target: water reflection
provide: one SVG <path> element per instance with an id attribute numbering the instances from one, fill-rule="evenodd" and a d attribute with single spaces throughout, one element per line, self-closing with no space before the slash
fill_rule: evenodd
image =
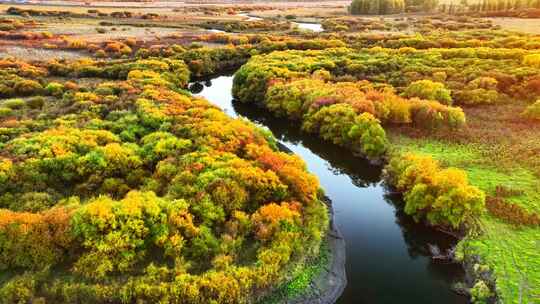
<path id="1" fill-rule="evenodd" d="M 349 283 L 338 303 L 409 303 L 413 304 L 432 303 L 450 304 L 457 303 L 466 303 L 465 299 L 451 291 L 452 282 L 462 279 L 463 273 L 459 265 L 435 263 L 429 256 L 429 244 L 435 245 L 445 250 L 455 244 L 455 239 L 416 223 L 401 208 L 402 202 L 399 195 L 393 195 L 381 181 L 381 168 L 353 155 L 348 151 L 323 141 L 315 136 L 301 132 L 298 127 L 298 123 L 274 117 L 264 109 L 233 101 L 231 96 L 232 76 L 227 75 L 213 78 L 210 86 L 205 84 L 203 90 L 196 95 L 206 98 L 234 117 L 243 116 L 258 124 L 269 128 L 282 144 L 305 160 L 309 170 L 318 176 L 322 187 L 333 202 L 336 222 L 343 234 L 347 245 L 347 275 Z"/>
<path id="2" fill-rule="evenodd" d="M 312 152 L 328 162 L 328 170 L 337 175 L 348 175 L 356 187 L 362 187 L 375 186 L 380 182 L 381 176 L 381 167 L 370 164 L 366 159 L 356 157 L 351 153 L 344 154 L 342 148 L 322 141 L 317 137 L 302 132 L 298 126 L 298 122 L 291 122 L 285 119 L 276 118 L 270 115 L 265 109 L 242 103 L 235 100 L 232 103 L 233 108 L 236 113 L 270 129 L 274 135 L 279 141 L 297 145 L 301 145 L 307 148 Z M 350 163 L 356 163 L 358 166 L 367 169 L 360 171 L 351 169 Z"/>
<path id="3" fill-rule="evenodd" d="M 193 82 L 195 83 L 190 84 L 188 88 L 190 92 L 194 94 L 198 94 L 202 92 L 205 86 L 205 85 L 201 84 L 203 83 L 197 82 Z"/>
<path id="4" fill-rule="evenodd" d="M 256 21 L 263 20 L 263 19 L 259 17 L 251 16 L 247 13 L 243 12 L 244 13 L 238 13 L 237 16 L 240 16 L 246 18 L 245 21 Z"/>
<path id="5" fill-rule="evenodd" d="M 324 31 L 322 24 L 318 23 L 313 23 L 297 22 L 293 22 L 293 24 L 295 24 L 301 29 L 310 30 L 316 32 L 320 32 Z"/>

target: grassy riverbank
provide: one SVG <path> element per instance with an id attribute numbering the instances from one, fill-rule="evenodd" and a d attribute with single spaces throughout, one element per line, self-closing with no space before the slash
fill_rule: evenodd
<path id="1" fill-rule="evenodd" d="M 526 63 L 536 56 L 531 50 L 472 48 L 415 50 L 411 48 L 389 49 L 335 49 L 301 52 L 297 51 L 277 52 L 253 58 L 236 73 L 233 92 L 239 100 L 247 103 L 260 102 L 276 115 L 296 120 L 304 131 L 316 134 L 323 139 L 373 158 L 384 154 L 392 156 L 390 169 L 398 189 L 404 193 L 405 212 L 419 220 L 426 219 L 432 224 L 455 228 L 466 227 L 467 237 L 460 243 L 458 255 L 477 264 L 473 266 L 476 278 L 470 285 L 473 301 L 492 299 L 497 295 L 506 303 L 535 302 L 540 284 L 538 273 L 540 229 L 539 179 L 540 169 L 537 153 L 540 149 L 540 123 L 521 115 L 536 98 L 537 66 Z M 407 151 L 413 154 L 399 160 Z M 403 75 L 403 69 L 411 70 Z"/>
<path id="2" fill-rule="evenodd" d="M 414 138 L 410 136 L 395 133 L 391 134 L 390 139 L 395 149 L 401 152 L 411 152 L 430 155 L 446 166 L 456 167 L 466 171 L 470 182 L 487 194 L 487 211 L 478 219 L 476 228 L 458 246 L 467 256 L 478 255 L 496 279 L 496 290 L 503 303 L 536 303 L 540 294 L 540 228 L 538 222 L 540 211 L 540 179 L 538 175 L 536 158 L 512 152 L 520 149 L 519 145 L 529 145 L 529 149 L 537 149 L 540 142 L 540 125 L 531 123 L 520 129 L 507 125 L 504 116 L 496 116 L 489 120 L 481 121 L 481 117 L 468 115 L 471 121 L 468 128 L 476 127 L 474 123 L 483 123 L 483 127 L 474 128 L 480 133 L 476 138 L 465 130 L 461 135 L 461 143 L 451 141 L 443 136 L 431 135 Z M 503 132 L 507 130 L 513 130 L 508 137 L 489 137 L 490 132 Z M 497 121 L 500 127 L 494 130 Z M 491 138 L 491 142 L 486 142 L 486 138 Z"/>

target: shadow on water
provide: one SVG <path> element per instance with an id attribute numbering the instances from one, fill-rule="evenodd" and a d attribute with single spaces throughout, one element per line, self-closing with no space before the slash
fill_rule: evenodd
<path id="1" fill-rule="evenodd" d="M 382 171 L 380 166 L 371 165 L 366 159 L 355 157 L 351 152 L 344 153 L 343 149 L 335 145 L 323 141 L 316 136 L 302 132 L 298 126 L 299 122 L 291 122 L 283 118 L 276 118 L 272 116 L 264 109 L 247 104 L 234 100 L 232 103 L 236 113 L 258 124 L 266 127 L 271 130 L 276 138 L 290 148 L 291 144 L 298 146 L 301 145 L 309 149 L 310 151 L 329 163 L 328 169 L 337 175 L 345 175 L 349 176 L 357 187 L 364 187 L 376 185 L 381 179 L 381 175 Z M 355 164 L 365 170 L 352 170 L 351 164 Z"/>
<path id="2" fill-rule="evenodd" d="M 430 303 L 467 303 L 466 299 L 451 291 L 452 284 L 463 279 L 463 269 L 457 264 L 438 263 L 431 259 L 429 245 L 435 245 L 444 251 L 455 245 L 456 239 L 417 223 L 403 212 L 401 197 L 391 192 L 381 181 L 381 168 L 353 155 L 347 150 L 323 141 L 314 135 L 301 132 L 298 127 L 299 123 L 273 117 L 267 110 L 232 100 L 231 92 L 232 84 L 232 75 L 214 77 L 210 83 L 198 83 L 204 87 L 192 85 L 197 95 L 204 97 L 223 109 L 226 113 L 234 117 L 242 116 L 271 130 L 277 139 L 286 147 L 303 158 L 311 172 L 317 175 L 328 197 L 332 200 L 336 222 L 344 237 L 347 245 L 347 258 L 346 265 L 348 284 L 338 303 L 409 303 L 413 304 Z"/>

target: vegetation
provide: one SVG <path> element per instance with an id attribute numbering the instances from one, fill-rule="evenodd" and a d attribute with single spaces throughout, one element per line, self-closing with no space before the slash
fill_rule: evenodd
<path id="1" fill-rule="evenodd" d="M 400 13 L 404 11 L 405 5 L 405 1 L 401 0 L 378 0 L 374 1 L 358 0 L 353 0 L 349 8 L 350 12 L 354 15 L 380 15 Z"/>
<path id="2" fill-rule="evenodd" d="M 405 207 L 405 212 L 412 215 L 417 219 L 425 217 L 430 223 L 449 226 L 457 228 L 464 222 L 477 217 L 484 211 L 485 194 L 476 187 L 469 185 L 466 173 L 461 170 L 453 168 L 441 169 L 437 161 L 428 156 L 421 156 L 414 154 L 406 154 L 401 156 L 394 157 L 387 167 L 388 174 L 394 179 L 392 183 L 404 193 Z"/>
<path id="3" fill-rule="evenodd" d="M 537 100 L 535 103 L 527 107 L 523 113 L 522 114 L 524 117 L 535 120 L 540 120 L 540 100 Z"/>
<path id="4" fill-rule="evenodd" d="M 403 210 L 415 219 L 464 236 L 455 252 L 473 278 L 468 287 L 472 302 L 534 303 L 540 293 L 539 253 L 540 225 L 539 183 L 540 171 L 540 36 L 503 30 L 487 16 L 538 18 L 538 1 L 483 1 L 452 3 L 425 0 L 352 1 L 349 11 L 354 15 L 378 15 L 411 12 L 423 13 L 376 18 L 352 16 L 342 7 L 313 11 L 262 5 L 244 5 L 241 10 L 255 10 L 276 16 L 257 21 L 240 20 L 237 6 L 184 6 L 166 15 L 160 13 L 66 8 L 61 10 L 13 7 L 0 20 L 2 55 L 13 48 L 94 58 L 73 60 L 43 58 L 35 63 L 26 58 L 0 60 L 0 247 L 0 303 L 213 303 L 278 302 L 300 294 L 327 263 L 324 237 L 329 220 L 317 181 L 298 157 L 280 152 L 271 133 L 243 119 L 231 119 L 215 106 L 186 92 L 189 81 L 236 70 L 233 94 L 243 104 L 264 107 L 274 115 L 287 118 L 300 129 L 386 165 L 386 180 L 403 195 Z M 87 25 L 94 39 L 70 32 L 64 34 L 49 23 L 73 22 L 72 17 Z M 291 21 L 321 21 L 325 31 L 317 34 L 297 29 Z M 195 32 L 194 28 L 221 29 L 236 34 Z"/>
<path id="5" fill-rule="evenodd" d="M 538 237 L 538 197 L 534 193 L 538 178 L 531 171 L 538 175 L 539 162 L 528 152 L 538 141 L 535 125 L 527 125 L 527 113 L 521 118 L 516 112 L 532 113 L 534 106 L 527 101 L 537 100 L 540 92 L 536 88 L 538 70 L 532 63 L 535 52 L 522 49 L 467 47 L 422 49 L 439 37 L 411 40 L 417 48 L 405 47 L 406 38 L 389 37 L 373 41 L 393 48 L 361 48 L 370 38 L 362 36 L 357 49 L 328 49 L 317 51 L 288 51 L 253 57 L 235 75 L 233 93 L 241 102 L 260 103 L 277 115 L 300 121 L 303 130 L 317 133 L 323 138 L 371 157 L 384 155 L 387 150 L 391 153 L 390 164 L 387 170 L 391 182 L 404 194 L 405 212 L 420 220 L 449 228 L 465 228 L 468 236 L 459 245 L 464 257 L 480 256 L 498 279 L 496 284 L 479 283 L 471 291 L 477 297 L 484 296 L 492 298 L 496 291 L 503 299 L 517 299 L 515 281 L 523 287 L 535 285 L 539 278 L 534 272 L 520 268 L 508 273 L 508 267 L 515 267 L 511 257 L 500 252 L 527 252 L 521 261 L 526 265 L 534 265 L 538 258 L 533 240 Z M 365 139 L 385 138 L 385 149 L 365 149 L 350 137 L 355 118 L 361 115 L 371 115 L 380 122 L 378 136 L 365 135 Z M 527 191 L 495 198 L 493 185 L 504 185 L 515 178 L 520 186 L 527 179 Z M 482 152 L 469 157 L 469 151 L 452 152 L 448 146 L 457 142 L 469 146 L 482 145 Z M 433 151 L 426 143 L 444 139 L 444 144 Z M 501 165 L 497 162 L 505 163 L 505 174 L 493 169 Z M 535 288 L 524 290 L 528 298 L 534 297 Z M 443 104 L 439 101 L 461 105 L 463 109 Z M 513 170 L 524 173 L 518 177 L 510 177 Z M 348 43 L 359 43 L 354 36 Z M 524 101 L 529 104 L 529 110 L 524 110 Z M 505 235 L 504 242 L 496 233 Z M 488 164 L 477 167 L 476 163 Z"/>
<path id="6" fill-rule="evenodd" d="M 432 100 L 438 101 L 444 104 L 451 105 L 452 103 L 451 91 L 445 88 L 444 84 L 438 82 L 434 82 L 430 80 L 419 80 L 412 83 L 405 89 L 404 94 L 407 97 L 418 97 L 423 99 Z"/>
<path id="7" fill-rule="evenodd" d="M 304 164 L 298 157 L 277 151 L 273 137 L 266 131 L 240 119 L 234 120 L 204 100 L 192 97 L 184 91 L 191 71 L 180 59 L 150 58 L 120 62 L 79 61 L 71 63 L 49 62 L 39 66 L 17 61 L 1 61 L 5 96 L 43 96 L 1 100 L 0 173 L 0 268 L 5 271 L 0 289 L 3 303 L 44 301 L 97 303 L 150 301 L 155 302 L 182 299 L 182 303 L 238 303 L 263 296 L 270 289 L 288 280 L 288 270 L 297 268 L 317 256 L 328 222 L 326 207 L 319 199 L 317 179 L 306 171 Z M 77 79 L 87 76 L 111 79 L 88 87 L 65 81 L 48 81 L 54 75 Z M 7 81 L 15 83 L 11 90 Z"/>

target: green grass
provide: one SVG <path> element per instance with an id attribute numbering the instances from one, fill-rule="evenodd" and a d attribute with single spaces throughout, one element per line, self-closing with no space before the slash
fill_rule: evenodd
<path id="1" fill-rule="evenodd" d="M 281 285 L 271 294 L 262 299 L 258 304 L 274 304 L 286 302 L 286 300 L 300 298 L 302 295 L 309 294 L 310 290 L 310 283 L 320 275 L 323 269 L 329 265 L 331 257 L 330 249 L 325 241 L 321 243 L 319 256 L 311 261 L 309 261 L 300 268 L 294 271 L 293 279 Z"/>
<path id="2" fill-rule="evenodd" d="M 392 136 L 391 141 L 395 144 L 395 148 L 401 152 L 412 152 L 426 154 L 430 155 L 441 162 L 442 166 L 451 166 L 466 170 L 471 184 L 477 186 L 489 195 L 494 195 L 496 187 L 501 185 L 520 192 L 507 198 L 507 200 L 520 206 L 529 212 L 540 213 L 540 179 L 530 170 L 516 165 L 512 168 L 503 167 L 498 165 L 486 152 L 488 148 L 478 146 L 449 143 L 426 138 L 418 139 L 413 139 L 402 136 Z"/>
<path id="3" fill-rule="evenodd" d="M 469 254 L 480 256 L 482 260 L 494 273 L 496 280 L 497 292 L 503 303 L 540 303 L 540 227 L 516 227 L 486 213 L 480 218 L 480 233 L 464 239 L 460 245 Z M 438 160 L 445 166 L 457 167 L 466 171 L 472 184 L 478 187 L 489 195 L 494 195 L 496 187 L 502 185 L 517 192 L 505 199 L 522 207 L 530 213 L 540 213 L 540 179 L 532 171 L 517 164 L 512 168 L 497 166 L 497 160 L 492 157 L 488 157 L 488 147 L 450 143 L 427 138 L 413 139 L 403 136 L 392 134 L 390 137 L 396 151 L 428 154 Z"/>

